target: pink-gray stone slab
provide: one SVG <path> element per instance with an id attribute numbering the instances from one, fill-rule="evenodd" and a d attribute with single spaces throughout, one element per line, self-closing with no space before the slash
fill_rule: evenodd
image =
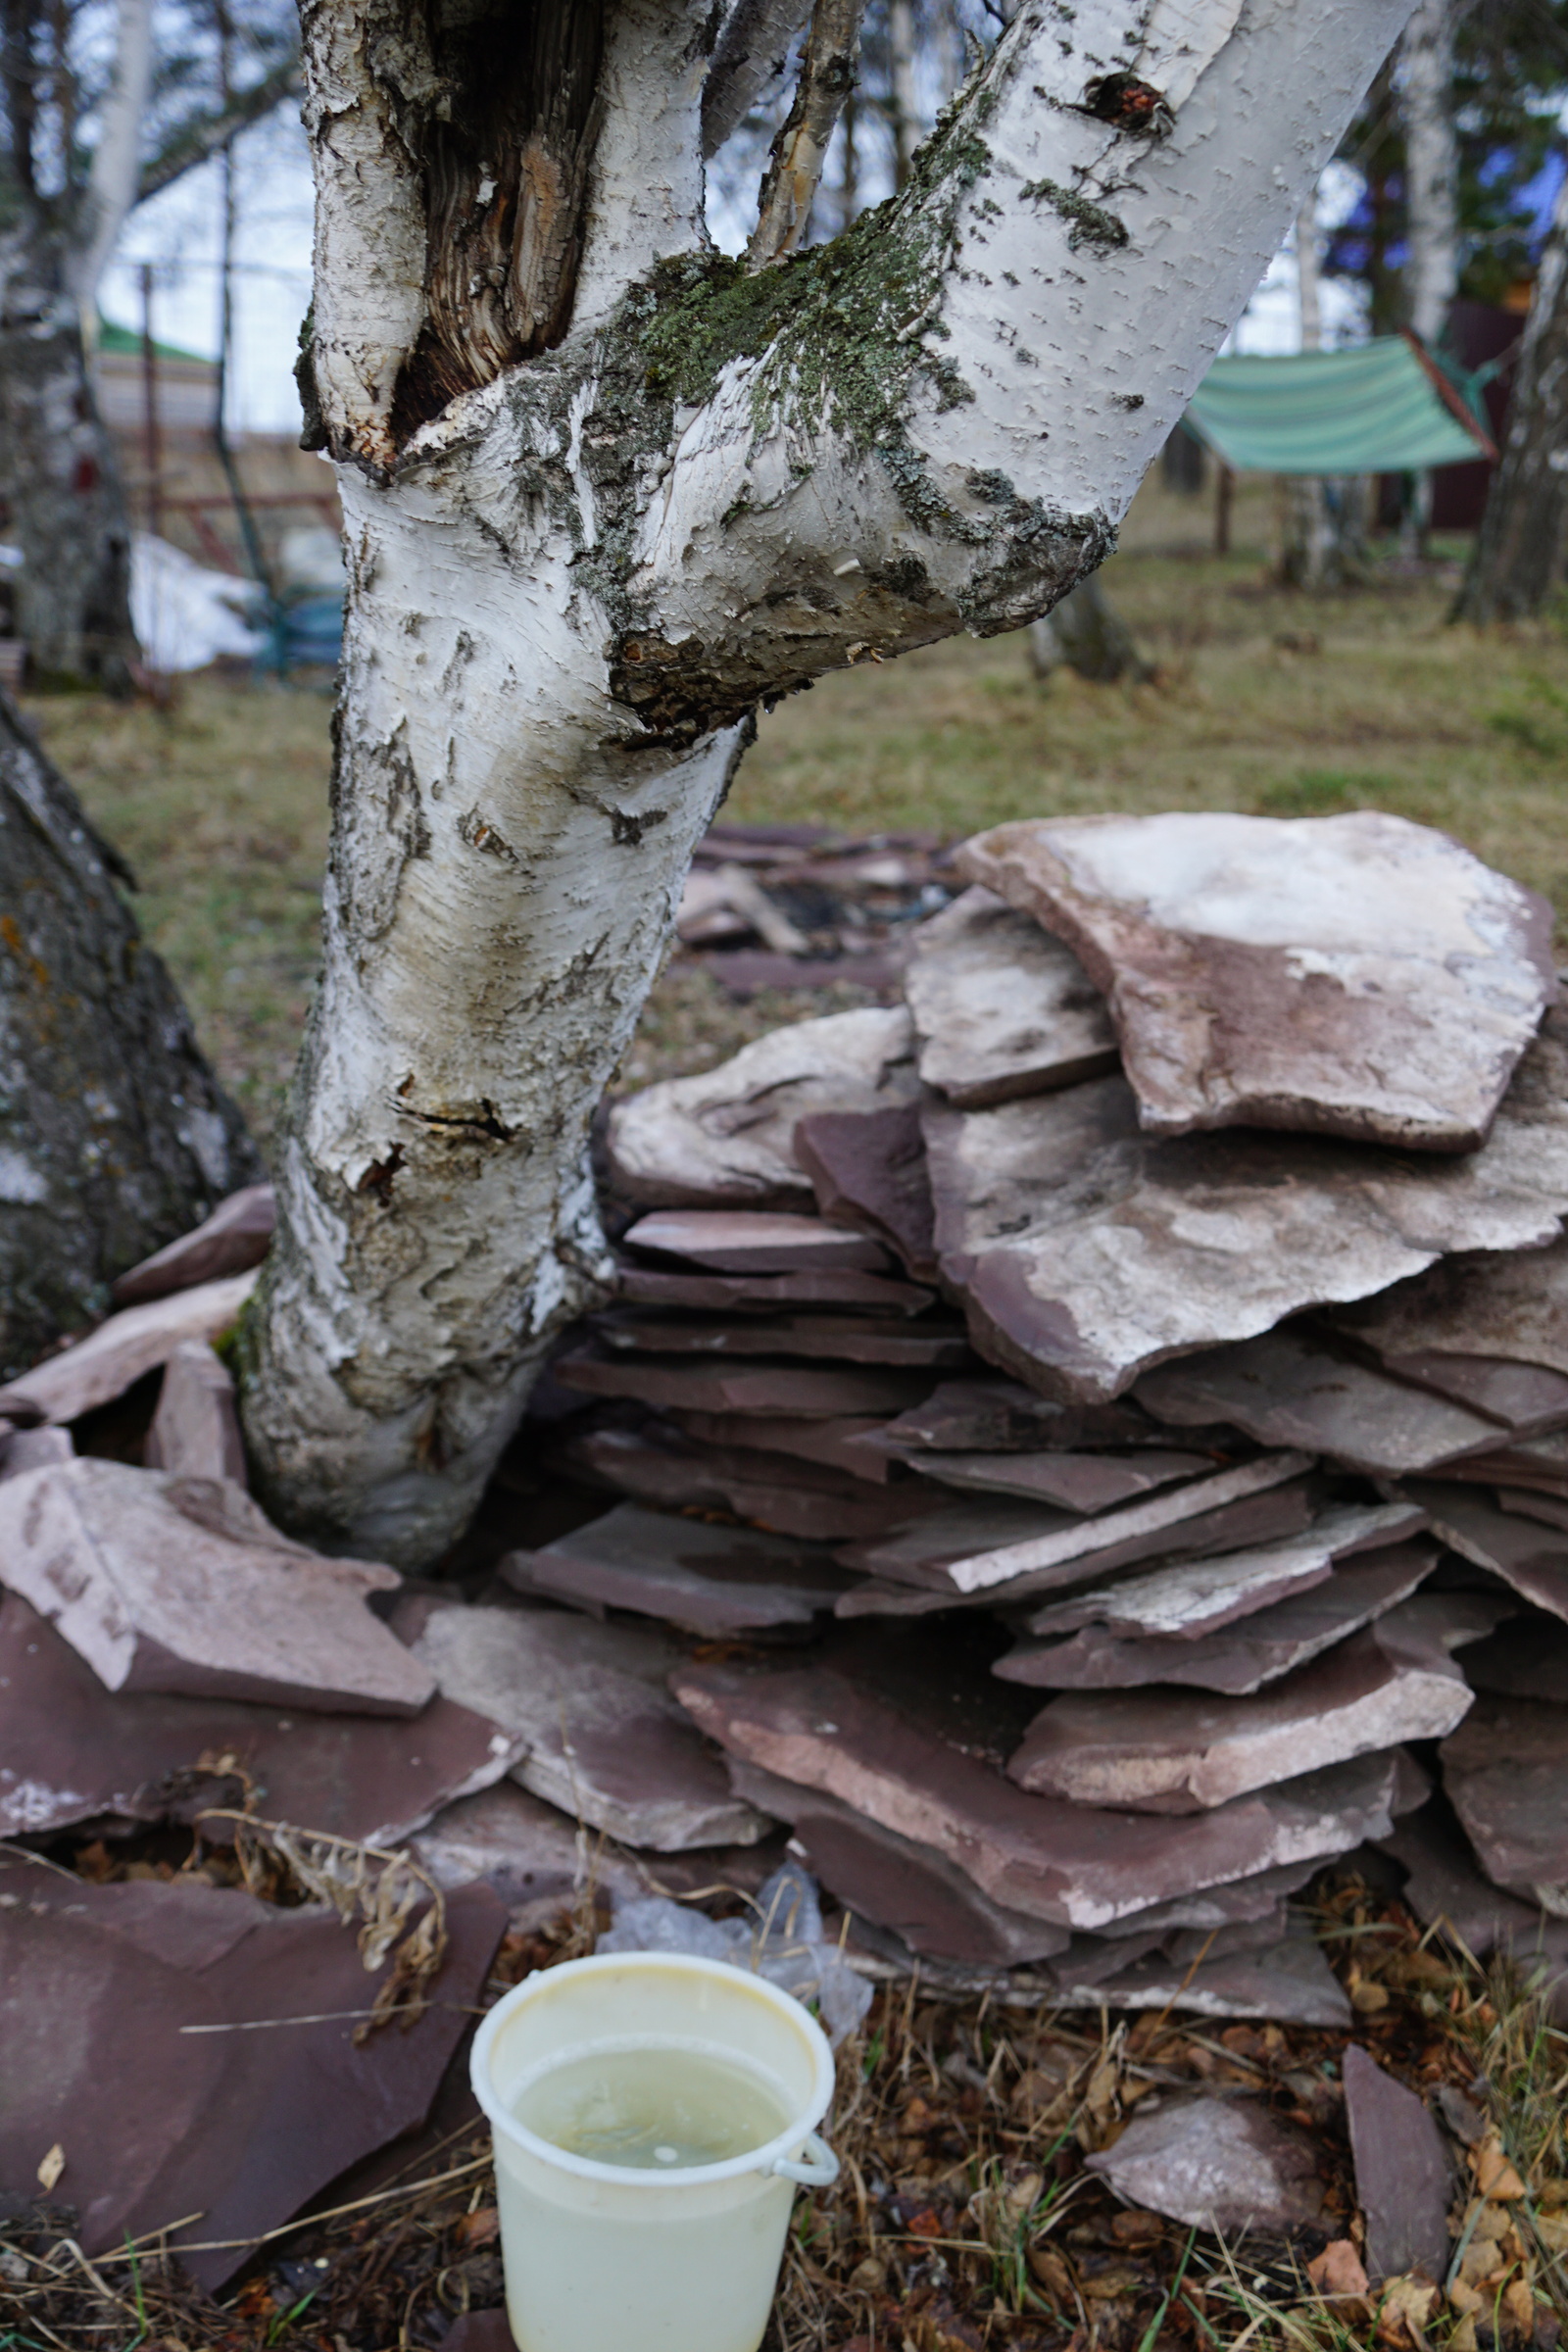
<path id="1" fill-rule="evenodd" d="M 867 1441 L 887 1426 L 882 1418 L 867 1415 L 818 1419 L 681 1410 L 669 1416 L 676 1425 L 702 1445 L 723 1447 L 736 1446 L 835 1467 L 863 1482 L 885 1485 L 899 1472 L 895 1459 Z"/>
<path id="2" fill-rule="evenodd" d="M 1232 2238 L 1250 2232 L 1280 2237 L 1318 2221 L 1325 2201 L 1313 2148 L 1303 2135 L 1277 2123 L 1252 2099 L 1207 2096 L 1164 2102 L 1152 2113 L 1135 2115 L 1110 2148 L 1084 2160 L 1126 2205 Z"/>
<path id="3" fill-rule="evenodd" d="M 1139 1381 L 1137 1397 L 1157 1419 L 1177 1427 L 1228 1422 L 1262 1444 L 1302 1447 L 1372 1475 L 1397 1476 L 1422 1471 L 1496 1445 L 1496 1422 L 1354 1359 L 1310 1330 L 1288 1326 L 1245 1342 L 1160 1366 Z"/>
<path id="4" fill-rule="evenodd" d="M 1498 1886 L 1539 1904 L 1558 1918 L 1568 1917 L 1568 1704 L 1484 1692 L 1442 1750 L 1443 1786 L 1487 1876 Z"/>
<path id="5" fill-rule="evenodd" d="M 893 1414 L 904 1409 L 928 1391 L 931 1376 L 879 1367 L 843 1367 L 762 1360 L 713 1361 L 650 1356 L 603 1357 L 576 1353 L 558 1359 L 552 1370 L 560 1385 L 591 1396 L 630 1398 L 662 1409 L 822 1418 Z"/>
<path id="6" fill-rule="evenodd" d="M 1151 1447 L 1123 1454 L 1046 1451 L 1031 1453 L 944 1453 L 926 1450 L 908 1456 L 920 1476 L 961 1492 L 1002 1494 L 1044 1502 L 1075 1513 L 1094 1514 L 1212 1469 L 1211 1456 Z"/>
<path id="7" fill-rule="evenodd" d="M 1058 1087 L 1116 1067 L 1119 1051 L 1105 1003 L 1073 954 L 1027 913 L 1017 912 L 988 890 L 975 886 L 914 930 L 903 984 L 919 1042 L 918 1067 L 921 1080 L 963 1106 L 978 1106 Z"/>
<path id="8" fill-rule="evenodd" d="M 1453 2170 L 1442 2132 L 1422 2099 L 1383 2069 L 1361 2045 L 1351 2042 L 1345 2051 L 1341 2068 L 1357 2194 L 1365 2225 L 1364 2264 L 1372 2283 L 1416 2273 L 1440 2286 L 1446 2279 L 1449 2258 L 1447 2211 L 1454 2192 Z"/>
<path id="9" fill-rule="evenodd" d="M 603 1624 L 557 1608 L 444 1605 L 421 1596 L 399 1605 L 399 1626 L 444 1693 L 527 1741 L 513 1775 L 526 1789 L 624 1842 L 661 1851 L 754 1841 L 767 1833 L 768 1821 L 732 1795 L 722 1766 L 710 1755 L 663 1686 L 680 1653 L 676 1644 L 650 1625 Z"/>
<path id="10" fill-rule="evenodd" d="M 281 1910 L 241 1892 L 184 1880 L 94 1885 L 18 1856 L 0 1857 L 0 2044 L 5 2050 L 6 2098 L 0 2102 L 0 2194 L 34 2200 L 41 2155 L 57 2144 L 65 2156 L 56 2196 L 76 2209 L 76 2236 L 90 2259 L 179 2224 L 167 2241 L 199 2283 L 213 2291 L 248 2261 L 254 2249 L 347 2168 L 422 2124 L 483 1984 L 506 1926 L 506 1908 L 486 1886 L 466 1887 L 447 1899 L 448 1949 L 418 2022 L 355 2042 L 355 2019 L 368 2008 L 387 1970 L 368 1976 L 353 1936 L 328 1909 Z"/>
<path id="11" fill-rule="evenodd" d="M 1256 1694 L 1231 1697 L 1189 1690 L 1069 1691 L 1049 1702 L 1008 1764 L 1008 1775 L 1027 1790 L 1083 1804 L 1178 1815 L 1225 1803 L 1252 1790 L 1410 1740 L 1443 1738 L 1455 1729 L 1472 1703 L 1473 1692 L 1442 1649 L 1417 1661 L 1390 1651 L 1372 1629 L 1356 1635 Z"/>
<path id="12" fill-rule="evenodd" d="M 1215 812 L 1029 820 L 1000 825 L 960 848 L 958 870 L 1041 921 L 1076 953 L 1091 980 L 1103 991 L 1146 1129 L 1162 1137 L 1234 1126 L 1286 1128 L 1446 1154 L 1472 1151 L 1484 1140 L 1517 1064 L 1556 994 L 1550 906 L 1536 894 L 1488 867 L 1447 836 L 1382 811 L 1360 810 L 1324 818 L 1283 819 Z"/>
<path id="13" fill-rule="evenodd" d="M 1096 1401 L 1117 1396 L 1168 1358 L 1259 1335 L 1301 1308 L 1370 1297 L 1456 1250 L 1528 1250 L 1555 1239 L 1568 1205 L 1568 1026 L 1553 1012 L 1524 1055 L 1486 1145 L 1465 1156 L 1424 1159 L 1331 1138 L 1284 1138 L 1251 1129 L 1159 1141 L 1140 1131 L 1135 1097 L 1123 1078 L 1109 1078 L 984 1110 L 963 1111 L 929 1097 L 921 1108 L 944 1288 L 964 1304 L 977 1349 L 1046 1395 Z"/>
<path id="14" fill-rule="evenodd" d="M 1284 1933 L 1270 1925 L 1256 1947 L 1230 1951 L 1215 1949 L 1216 1940 L 1195 1936 L 1174 1940 L 1179 1948 L 1143 1957 L 1124 1967 L 1090 1971 L 1074 1966 L 1072 1953 L 1052 1967 L 1061 2004 L 1135 2010 L 1180 2011 L 1217 2018 L 1264 2018 L 1274 2022 L 1344 2031 L 1353 2023 L 1352 2010 L 1318 1942 L 1307 1933 Z"/>
<path id="15" fill-rule="evenodd" d="M 1097 1574 L 1096 1555 L 1115 1551 L 1119 1561 L 1181 1545 L 1180 1527 L 1219 1508 L 1293 1480 L 1311 1466 L 1308 1457 L 1283 1452 L 1224 1469 L 1173 1491 L 1148 1497 L 1092 1518 L 1001 1497 L 957 1504 L 874 1545 L 858 1546 L 845 1562 L 876 1575 L 962 1596 L 1042 1590 L 1046 1584 L 1068 1585 L 1083 1582 Z M 1142 1554 L 1124 1550 L 1128 1544 L 1144 1546 Z"/>
<path id="16" fill-rule="evenodd" d="M 365 1604 L 370 1592 L 397 1590 L 397 1573 L 374 1563 L 320 1556 L 279 1535 L 241 1489 L 229 1481 L 178 1477 L 97 1457 L 80 1457 L 0 1482 L 0 1580 L 54 1623 L 110 1690 L 150 1690 L 284 1702 L 308 1709 L 413 1715 L 430 1698 L 435 1684 Z"/>
<path id="17" fill-rule="evenodd" d="M 1568 1379 L 1568 1240 L 1558 1239 L 1539 1248 L 1511 1252 L 1469 1252 L 1453 1255 L 1359 1305 L 1337 1310 L 1334 1321 L 1396 1369 L 1411 1359 L 1434 1368 L 1449 1357 L 1487 1359 L 1548 1370 Z"/>
<path id="18" fill-rule="evenodd" d="M 162 1367 L 179 1345 L 189 1342 L 211 1344 L 232 1324 L 254 1287 L 257 1276 L 253 1270 L 208 1282 L 126 1308 L 109 1318 L 88 1335 L 0 1389 L 0 1418 L 17 1411 L 22 1417 L 66 1424 L 114 1399 L 148 1373 Z"/>
<path id="19" fill-rule="evenodd" d="M 1532 1610 L 1514 1617 L 1466 1649 L 1465 1673 L 1475 1689 L 1504 1697 L 1538 1699 L 1568 1705 L 1568 1628 L 1558 1619 Z"/>
<path id="20" fill-rule="evenodd" d="M 1430 1476 L 1473 1485 L 1511 1484 L 1568 1500 L 1568 1432 L 1558 1431 L 1528 1438 L 1511 1438 L 1499 1433 L 1498 1443 L 1490 1450 L 1466 1456 L 1455 1464 L 1436 1466 Z"/>
<path id="21" fill-rule="evenodd" d="M 907 1102 L 866 1112 L 818 1113 L 801 1121 L 795 1133 L 795 1155 L 809 1176 L 821 1215 L 885 1243 L 909 1275 L 922 1282 L 935 1282 L 939 1271 L 933 1244 L 933 1206 L 926 1169 L 924 1140 L 918 1103 Z"/>
<path id="22" fill-rule="evenodd" d="M 679 1259 L 709 1272 L 729 1276 L 778 1279 L 816 1274 L 886 1274 L 888 1253 L 868 1238 L 811 1215 L 742 1210 L 659 1209 L 638 1219 L 622 1237 L 625 1247 Z"/>
<path id="23" fill-rule="evenodd" d="M 185 1342 L 175 1348 L 166 1364 L 157 1409 L 144 1447 L 144 1465 L 182 1478 L 220 1479 L 245 1484 L 246 1460 L 231 1375 L 213 1349 L 203 1343 Z"/>
<path id="24" fill-rule="evenodd" d="M 0 1838 L 38 1836 L 83 1821 L 187 1821 L 204 1805 L 241 1803 L 244 1787 L 220 1769 L 199 1770 L 202 1761 L 234 1756 L 251 1777 L 263 1815 L 370 1844 L 400 1844 L 443 1806 L 498 1782 L 517 1757 L 522 1742 L 488 1719 L 437 1696 L 413 1720 L 312 1713 L 224 1699 L 107 1691 L 74 1649 L 28 1605 L 13 1593 L 0 1593 L 0 1702 L 5 1728 L 0 1763 Z"/>
<path id="25" fill-rule="evenodd" d="M 886 1443 L 910 1456 L 924 1450 L 953 1451 L 1029 1452 L 1045 1448 L 1073 1449 L 1145 1444 L 1157 1436 L 1147 1416 L 1132 1401 L 1098 1405 L 1071 1404 L 1048 1399 L 1020 1384 L 998 1378 L 942 1382 L 925 1402 L 902 1414 L 886 1427 Z"/>
<path id="26" fill-rule="evenodd" d="M 1030 1616 L 1030 1630 L 1038 1635 L 1064 1634 L 1097 1623 L 1115 1636 L 1143 1638 L 1179 1637 L 1195 1642 L 1279 1601 L 1328 1582 L 1336 1561 L 1417 1532 L 1424 1523 L 1420 1508 L 1403 1501 L 1372 1505 L 1336 1505 L 1321 1511 L 1301 1534 L 1254 1547 L 1240 1547 L 1163 1566 L 1040 1608 Z"/>
<path id="27" fill-rule="evenodd" d="M 1440 1800 L 1408 1814 L 1377 1846 L 1406 1874 L 1401 1896 L 1416 1918 L 1458 1943 L 1466 1955 L 1485 1962 L 1495 1952 L 1511 1956 L 1525 1984 L 1540 1984 L 1558 2027 L 1568 2024 L 1568 1921 L 1544 1912 L 1536 1903 L 1504 1892 L 1480 1872 L 1471 1846 Z"/>
<path id="28" fill-rule="evenodd" d="M 828 1609 L 852 1580 L 819 1548 L 767 1532 L 674 1516 L 627 1503 L 539 1549 L 505 1554 L 499 1572 L 518 1591 L 600 1612 L 609 1606 L 665 1620 L 710 1637 L 736 1633 L 755 1627 L 809 1623 L 815 1613 Z"/>
<path id="29" fill-rule="evenodd" d="M 907 1315 L 919 1313 L 934 1303 L 930 1290 L 870 1272 L 829 1270 L 772 1275 L 737 1275 L 682 1273 L 626 1262 L 616 1269 L 615 1286 L 618 1297 L 629 1304 L 719 1313 L 776 1314 L 808 1307 Z"/>
<path id="30" fill-rule="evenodd" d="M 1091 1624 L 1062 1640 L 1022 1642 L 993 1668 L 1002 1679 L 1042 1688 L 1099 1690 L 1172 1684 L 1236 1694 L 1251 1693 L 1326 1650 L 1412 1594 L 1434 1568 L 1438 1554 L 1433 1544 L 1392 1544 L 1335 1570 L 1322 1582 L 1210 1634 L 1118 1637 L 1102 1624 Z M 1473 1681 L 1472 1660 L 1467 1660 L 1467 1678 Z"/>
<path id="31" fill-rule="evenodd" d="M 865 1316 L 809 1314 L 720 1322 L 651 1315 L 640 1310 L 618 1310 L 590 1318 L 595 1337 L 611 1351 L 731 1356 L 782 1356 L 918 1369 L 963 1368 L 973 1361 L 963 1325 L 875 1321 Z"/>
<path id="32" fill-rule="evenodd" d="M 1432 1480 L 1408 1485 L 1404 1492 L 1426 1511 L 1434 1534 L 1464 1559 L 1495 1575 L 1524 1599 L 1568 1622 L 1568 1534 L 1495 1507 L 1479 1489 Z"/>
<path id="33" fill-rule="evenodd" d="M 1056 1923 L 1098 1930 L 1121 1916 L 1281 1865 L 1348 1850 L 1365 1837 L 1385 1836 L 1401 1784 L 1396 1758 L 1365 1757 L 1189 1817 L 1175 1818 L 1105 1810 L 1031 1795 L 869 1690 L 864 1677 L 812 1667 L 758 1672 L 714 1664 L 680 1667 L 670 1685 L 697 1724 L 733 1755 L 801 1786 L 823 1789 L 871 1821 L 942 1855 L 974 1880 L 995 1904 Z"/>
<path id="34" fill-rule="evenodd" d="M 873 1485 L 838 1470 L 745 1448 L 690 1444 L 668 1425 L 655 1423 L 637 1431 L 611 1428 L 585 1432 L 566 1440 L 560 1459 L 571 1473 L 668 1511 L 724 1511 L 773 1534 L 825 1543 L 869 1540 L 942 1505 L 936 1493 L 910 1480 L 895 1487 Z M 850 1578 L 839 1570 L 822 1605 L 850 1587 Z M 679 1608 L 654 1611 L 681 1619 Z M 799 1617 L 799 1607 L 788 1607 L 784 1618 Z"/>
<path id="35" fill-rule="evenodd" d="M 905 1007 L 844 1012 L 772 1030 L 707 1073 L 660 1082 L 612 1105 L 606 1131 L 606 1152 L 612 1183 L 626 1198 L 660 1207 L 787 1207 L 810 1204 L 811 1184 L 794 1154 L 796 1124 L 816 1111 L 870 1111 L 909 1098 L 917 1086 L 912 1024 Z"/>
<path id="36" fill-rule="evenodd" d="M 1001 1595 L 1008 1606 L 1024 1603 L 1094 1576 L 1102 1576 L 1154 1557 L 1169 1560 L 1269 1544 L 1305 1529 L 1313 1515 L 1312 1481 L 1301 1478 L 1213 1508 L 1172 1527 L 1131 1538 L 1085 1556 L 1081 1568 L 1070 1563 L 1016 1578 Z M 995 1605 L 999 1595 L 989 1587 L 965 1595 L 937 1580 L 922 1586 L 873 1577 L 845 1594 L 835 1610 L 839 1617 L 923 1615 L 938 1611 Z M 870 1546 L 845 1545 L 837 1555 L 845 1565 L 858 1566 L 870 1554 Z"/>
<path id="37" fill-rule="evenodd" d="M 260 1264 L 268 1250 L 275 1221 L 274 1192 L 269 1183 L 248 1187 L 226 1197 L 201 1224 L 120 1276 L 110 1288 L 116 1307 L 126 1307 L 248 1270 Z"/>
<path id="38" fill-rule="evenodd" d="M 9 1429 L 0 1422 L 0 1481 L 14 1479 L 28 1471 L 73 1459 L 74 1447 L 69 1427 L 51 1424 Z"/>

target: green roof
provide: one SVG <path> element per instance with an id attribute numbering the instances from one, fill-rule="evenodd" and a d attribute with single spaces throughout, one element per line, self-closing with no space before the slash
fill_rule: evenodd
<path id="1" fill-rule="evenodd" d="M 1349 475 L 1423 469 L 1495 456 L 1481 402 L 1479 381 L 1436 360 L 1404 337 L 1385 337 L 1354 348 L 1286 357 L 1237 356 L 1217 359 L 1190 405 L 1187 420 L 1201 439 L 1234 469 L 1303 475 Z"/>
<path id="2" fill-rule="evenodd" d="M 98 348 L 101 353 L 139 357 L 143 349 L 143 339 L 139 332 L 100 317 L 98 323 Z M 155 340 L 153 344 L 154 355 L 161 360 L 196 365 L 216 369 L 216 361 L 181 348 Z"/>

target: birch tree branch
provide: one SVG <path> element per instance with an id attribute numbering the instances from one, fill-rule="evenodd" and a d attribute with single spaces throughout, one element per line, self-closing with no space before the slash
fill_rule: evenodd
<path id="1" fill-rule="evenodd" d="M 752 110 L 783 83 L 792 47 L 809 13 L 810 0 L 737 0 L 719 33 L 704 89 L 702 113 L 702 142 L 705 159 L 716 153 Z"/>
<path id="2" fill-rule="evenodd" d="M 141 203 L 221 151 L 235 135 L 262 121 L 304 90 L 303 75 L 298 53 L 292 53 L 254 83 L 236 93 L 221 109 L 182 122 L 168 135 L 158 152 L 142 166 L 133 201 Z"/>
<path id="3" fill-rule="evenodd" d="M 793 104 L 773 145 L 760 199 L 759 220 L 748 248 L 747 265 L 754 273 L 795 251 L 804 235 L 833 131 L 855 82 L 864 0 L 815 0 Z"/>
<path id="4" fill-rule="evenodd" d="M 140 137 L 151 86 L 153 59 L 153 0 L 119 0 L 117 15 L 117 53 L 113 82 L 105 103 L 85 198 L 83 231 L 69 260 L 73 293 L 77 305 L 86 310 L 95 302 L 99 281 L 137 191 Z"/>

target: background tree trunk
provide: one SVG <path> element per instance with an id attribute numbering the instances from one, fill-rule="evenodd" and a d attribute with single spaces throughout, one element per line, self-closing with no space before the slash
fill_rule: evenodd
<path id="1" fill-rule="evenodd" d="M 107 1284 L 126 1267 L 197 1223 L 222 1196 L 264 1173 L 236 1108 L 223 1095 L 194 1043 L 188 1016 L 160 959 L 145 945 L 112 878 L 124 869 L 95 834 L 71 790 L 8 704 L 0 700 L 0 1376 L 24 1370 L 50 1341 L 108 1308 Z"/>
<path id="2" fill-rule="evenodd" d="M 1502 460 L 1492 481 L 1481 527 L 1453 616 L 1479 624 L 1535 615 L 1561 576 L 1568 511 L 1568 183 L 1564 182 L 1542 256 L 1515 372 Z"/>
<path id="3" fill-rule="evenodd" d="M 1098 573 L 1086 578 L 1045 615 L 1029 624 L 1029 648 L 1032 668 L 1045 683 L 1057 667 L 1065 665 L 1092 683 L 1112 683 L 1128 677 L 1137 684 L 1151 681 L 1155 672 L 1140 654 L 1130 629 L 1106 597 Z"/>
<path id="4" fill-rule="evenodd" d="M 1460 11 L 1456 0 L 1418 0 L 1400 44 L 1399 84 L 1406 144 L 1408 258 L 1406 268 L 1409 324 L 1428 346 L 1436 345 L 1443 334 L 1458 283 L 1458 146 L 1452 113 L 1455 27 Z"/>
<path id="5" fill-rule="evenodd" d="M 537 140 L 530 186 L 542 186 L 563 117 L 538 61 L 506 84 L 510 11 L 475 5 L 458 55 L 422 12 L 306 0 L 302 22 L 318 205 L 313 377 L 344 499 L 349 587 L 323 971 L 279 1170 L 279 1236 L 242 1337 L 246 1430 L 268 1507 L 323 1543 L 415 1567 L 438 1556 L 466 1520 L 553 1332 L 591 1296 L 603 1255 L 586 1158 L 587 1132 L 666 946 L 690 851 L 720 802 L 756 707 L 847 663 L 967 629 L 1000 634 L 1046 612 L 1111 550 L 1116 523 L 1401 25 L 1405 0 L 1154 0 L 1132 35 L 1119 0 L 1082 0 L 1074 17 L 1025 8 L 922 152 L 901 196 L 838 239 L 749 275 L 706 246 L 700 178 L 708 0 L 612 0 L 589 107 L 566 123 L 583 201 L 541 247 L 530 319 L 480 338 L 490 282 L 457 262 L 504 202 L 508 142 Z"/>

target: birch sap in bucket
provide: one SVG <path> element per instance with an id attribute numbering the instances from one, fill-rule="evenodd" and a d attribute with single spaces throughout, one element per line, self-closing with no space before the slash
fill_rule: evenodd
<path id="1" fill-rule="evenodd" d="M 827 2184 L 838 2166 L 815 2132 L 832 2093 L 833 2058 L 818 2026 L 789 1994 L 732 1964 L 675 1954 L 611 1954 L 537 1973 L 497 2004 L 474 2038 L 473 2087 L 493 2127 L 509 2321 L 521 2352 L 756 2352 L 766 2327 L 797 2183 Z"/>

